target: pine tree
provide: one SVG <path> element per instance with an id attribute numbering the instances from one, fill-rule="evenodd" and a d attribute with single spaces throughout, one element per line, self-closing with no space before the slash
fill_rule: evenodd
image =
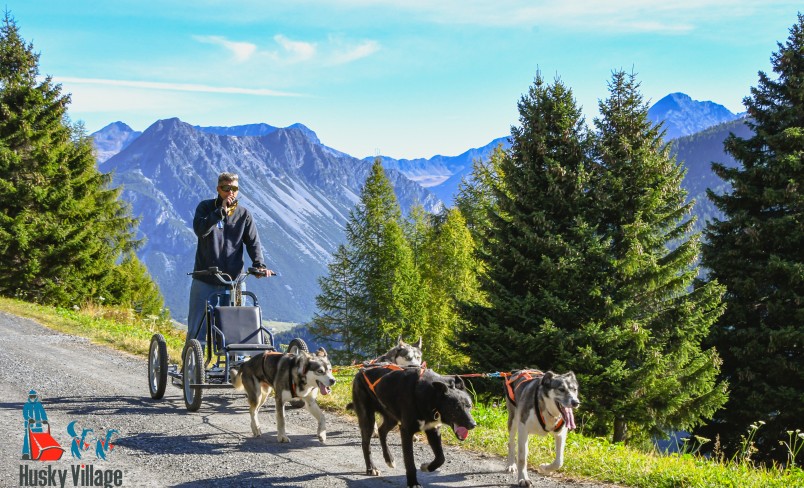
<path id="1" fill-rule="evenodd" d="M 519 102 L 520 126 L 512 128 L 510 151 L 497 151 L 493 164 L 476 166 L 477 171 L 458 203 L 467 213 L 471 228 L 478 241 L 479 254 L 488 272 L 481 275 L 483 292 L 488 294 L 489 306 L 475 305 L 464 308 L 465 319 L 472 325 L 461 336 L 474 365 L 482 370 L 507 370 L 526 367 L 548 367 L 566 370 L 574 364 L 565 357 L 559 362 L 554 361 L 561 351 L 575 350 L 573 337 L 558 332 L 579 327 L 589 301 L 579 300 L 579 289 L 585 289 L 584 268 L 586 263 L 580 259 L 588 234 L 583 228 L 590 144 L 583 118 L 569 90 L 559 80 L 548 86 L 539 74 L 527 94 Z"/>
<path id="2" fill-rule="evenodd" d="M 618 72 L 612 81 L 610 98 L 601 103 L 602 117 L 595 121 L 597 133 L 590 136 L 570 91 L 559 81 L 547 86 L 540 77 L 519 104 L 521 126 L 512 129 L 512 148 L 498 160 L 480 168 L 473 191 L 464 191 L 458 203 L 470 208 L 482 258 L 489 271 L 481 280 L 491 306 L 468 308 L 467 318 L 476 325 L 463 336 L 478 367 L 505 370 L 528 367 L 574 370 L 583 388 L 586 432 L 601 434 L 613 432 L 615 441 L 643 439 L 662 430 L 694 426 L 725 401 L 724 387 L 715 383 L 718 361 L 715 351 L 701 351 L 700 342 L 722 309 L 718 284 L 690 293 L 686 290 L 696 274 L 697 240 L 686 235 L 690 222 L 681 221 L 688 209 L 680 185 L 683 172 L 667 154 L 657 130 L 647 121 L 647 111 L 633 78 Z"/>
<path id="3" fill-rule="evenodd" d="M 688 429 L 699 424 L 725 402 L 725 385 L 716 381 L 720 359 L 714 350 L 702 350 L 701 342 L 723 309 L 721 302 L 722 288 L 715 281 L 690 293 L 691 284 L 698 272 L 699 236 L 689 234 L 695 219 L 685 220 L 694 202 L 685 203 L 686 193 L 681 187 L 683 168 L 671 158 L 658 129 L 647 118 L 648 107 L 643 101 L 634 75 L 616 71 L 609 86 L 611 96 L 600 103 L 601 118 L 596 119 L 598 164 L 591 191 L 596 215 L 592 221 L 605 248 L 597 250 L 591 262 L 602 266 L 596 281 L 604 301 L 588 327 L 589 336 L 586 345 L 597 358 L 584 371 L 594 390 L 590 407 L 608 421 L 613 421 L 615 441 L 626 440 L 628 424 L 638 428 L 634 435 L 656 434 L 668 429 Z"/>
<path id="4" fill-rule="evenodd" d="M 133 286 L 134 281 L 147 277 L 147 273 L 124 285 L 131 277 L 114 276 L 117 264 L 136 247 L 133 228 L 136 223 L 126 205 L 119 200 L 119 190 L 108 188 L 111 176 L 97 172 L 91 140 L 79 125 L 71 125 L 66 116 L 70 98 L 48 77 L 38 82 L 38 54 L 21 38 L 15 21 L 6 13 L 0 32 L 0 294 L 19 296 L 47 303 L 68 305 L 105 295 L 113 304 L 122 300 L 113 291 Z M 145 268 L 135 267 L 133 271 L 142 272 Z"/>
<path id="5" fill-rule="evenodd" d="M 787 431 L 804 428 L 804 307 L 804 205 L 801 192 L 804 181 L 804 15 L 799 14 L 787 40 L 771 58 L 775 79 L 760 71 L 758 84 L 744 100 L 755 136 L 747 139 L 729 136 L 724 149 L 742 165 L 735 169 L 716 162 L 712 170 L 732 187 L 722 196 L 709 191 L 709 197 L 726 217 L 708 223 L 703 251 L 704 265 L 711 271 L 706 282 L 717 280 L 726 286 L 726 311 L 712 330 L 708 341 L 717 348 L 723 359 L 722 376 L 731 386 L 730 398 L 725 408 L 717 413 L 712 424 L 700 432 L 708 436 L 719 435 L 724 446 L 733 452 L 739 447 L 741 438 L 755 422 L 765 422 L 754 437 L 761 456 L 787 461 L 787 452 L 777 441 L 788 440 Z"/>

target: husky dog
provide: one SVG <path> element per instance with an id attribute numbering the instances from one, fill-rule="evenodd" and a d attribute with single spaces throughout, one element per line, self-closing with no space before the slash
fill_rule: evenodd
<path id="1" fill-rule="evenodd" d="M 387 353 L 363 365 L 382 363 L 390 363 L 405 367 L 406 366 L 421 366 L 422 362 L 422 340 L 421 336 L 416 344 L 409 344 L 403 341 L 401 336 L 398 336 L 397 345 L 390 349 Z"/>
<path id="2" fill-rule="evenodd" d="M 509 432 L 507 470 L 511 473 L 518 473 L 518 486 L 532 486 L 527 470 L 528 442 L 528 435 L 534 434 L 543 436 L 549 433 L 554 436 L 555 442 L 556 458 L 551 464 L 540 464 L 539 471 L 543 473 L 549 473 L 562 467 L 565 442 L 568 431 L 576 428 L 573 410 L 580 405 L 578 398 L 578 383 L 573 372 L 558 374 L 551 371 L 544 373 L 533 370 L 522 370 L 513 372 L 505 382 L 505 391 L 508 416 L 507 426 Z M 518 438 L 518 454 L 515 461 L 515 448 L 514 443 Z"/>
<path id="3" fill-rule="evenodd" d="M 367 475 L 378 476 L 380 472 L 373 463 L 370 452 L 370 441 L 375 425 L 375 414 L 379 412 L 383 420 L 378 432 L 386 465 L 393 468 L 395 463 L 387 445 L 387 434 L 399 424 L 408 487 L 419 487 L 413 453 L 413 437 L 416 432 L 424 431 L 435 458 L 432 462 L 420 465 L 424 472 L 434 471 L 445 462 L 439 427 L 443 424 L 450 426 L 459 440 L 465 440 L 469 432 L 476 424 L 471 415 L 472 402 L 461 378 L 457 376 L 441 376 L 426 368 L 412 367 L 403 367 L 393 364 L 378 364 L 360 369 L 353 381 L 353 402 L 346 408 L 354 408 L 358 418 Z"/>
<path id="4" fill-rule="evenodd" d="M 326 433 L 325 418 L 316 400 L 318 393 L 329 394 L 336 381 L 332 373 L 332 366 L 323 347 L 313 354 L 304 352 L 297 354 L 268 351 L 252 357 L 242 365 L 234 377 L 233 386 L 237 389 L 245 390 L 248 399 L 252 433 L 259 438 L 261 431 L 258 416 L 259 409 L 266 401 L 273 388 L 275 394 L 277 438 L 280 443 L 291 442 L 285 433 L 284 403 L 294 398 L 301 398 L 304 402 L 304 406 L 318 421 L 317 436 L 322 443 L 326 441 Z"/>

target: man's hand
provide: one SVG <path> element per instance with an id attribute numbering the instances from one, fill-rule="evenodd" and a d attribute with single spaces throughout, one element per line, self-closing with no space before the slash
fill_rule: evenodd
<path id="1" fill-rule="evenodd" d="M 257 278 L 269 277 L 270 276 L 275 276 L 276 274 L 275 272 L 269 269 L 265 268 L 259 268 L 258 271 Z"/>

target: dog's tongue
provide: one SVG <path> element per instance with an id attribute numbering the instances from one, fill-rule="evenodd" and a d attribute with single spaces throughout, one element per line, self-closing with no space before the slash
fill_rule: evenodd
<path id="1" fill-rule="evenodd" d="M 453 428 L 456 435 L 461 441 L 465 440 L 468 436 L 469 432 L 467 428 L 462 426 L 458 426 Z"/>
<path id="2" fill-rule="evenodd" d="M 573 409 L 568 407 L 561 407 L 560 410 L 566 426 L 568 430 L 574 430 L 576 427 Z"/>
<path id="3" fill-rule="evenodd" d="M 321 394 L 326 395 L 330 393 L 331 393 L 331 388 L 325 385 L 322 382 L 318 381 L 317 382 Z"/>

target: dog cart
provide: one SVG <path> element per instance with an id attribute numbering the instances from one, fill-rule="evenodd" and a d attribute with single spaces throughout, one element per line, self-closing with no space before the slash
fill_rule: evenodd
<path id="1" fill-rule="evenodd" d="M 169 376 L 173 385 L 182 389 L 185 403 L 188 411 L 198 411 L 202 400 L 202 390 L 233 388 L 230 368 L 237 368 L 252 355 L 275 350 L 273 333 L 263 326 L 261 311 L 256 295 L 241 288 L 248 275 L 257 275 L 262 271 L 254 267 L 234 278 L 214 267 L 205 270 L 188 273 L 194 276 L 215 276 L 221 284 L 227 286 L 229 290 L 214 292 L 208 296 L 205 303 L 204 325 L 206 342 L 203 346 L 196 338 L 189 340 L 183 349 L 183 365 L 168 364 L 167 349 L 164 337 L 158 333 L 154 334 L 151 340 L 148 363 L 148 379 L 150 394 L 153 399 L 162 399 Z M 301 338 L 294 338 L 289 344 L 286 352 L 291 353 L 309 352 L 306 344 Z M 229 305 L 219 305 L 228 301 Z M 250 299 L 251 305 L 245 304 Z"/>

